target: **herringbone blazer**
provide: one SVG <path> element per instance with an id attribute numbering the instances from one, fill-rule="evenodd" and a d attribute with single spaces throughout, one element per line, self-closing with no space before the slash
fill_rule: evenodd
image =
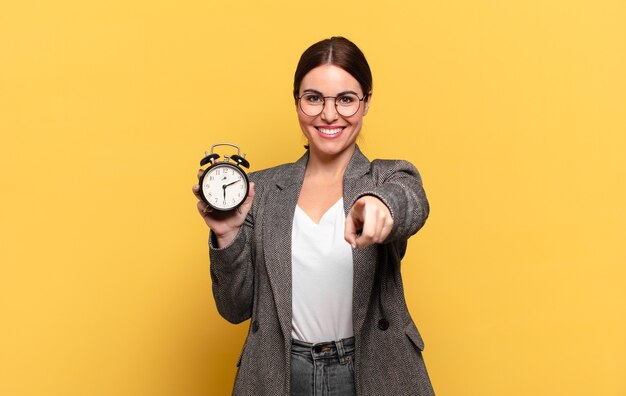
<path id="1" fill-rule="evenodd" d="M 255 197 L 250 211 L 236 238 L 228 246 L 216 248 L 210 236 L 210 268 L 214 297 L 219 312 L 228 321 L 236 324 L 251 318 L 248 334 L 238 362 L 238 370 L 233 395 L 290 395 L 290 358 L 292 307 L 291 246 L 292 222 L 308 159 L 308 153 L 296 162 L 249 174 L 255 183 Z M 418 171 L 407 161 L 385 160 L 369 161 L 357 147 L 344 175 L 344 210 L 347 214 L 355 200 L 364 195 L 375 195 L 389 207 L 393 220 L 393 229 L 385 243 L 353 250 L 353 324 L 355 340 L 355 382 L 358 395 L 369 396 L 434 395 L 422 356 L 424 343 L 406 307 L 399 263 L 405 252 L 408 238 L 421 228 L 429 214 L 429 207 Z"/>

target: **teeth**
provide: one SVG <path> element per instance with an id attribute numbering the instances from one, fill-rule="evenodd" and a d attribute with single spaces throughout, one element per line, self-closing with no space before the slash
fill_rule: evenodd
<path id="1" fill-rule="evenodd" d="M 343 128 L 326 129 L 322 128 L 318 128 L 319 131 L 324 134 L 329 135 L 333 135 L 338 133 L 342 131 Z"/>

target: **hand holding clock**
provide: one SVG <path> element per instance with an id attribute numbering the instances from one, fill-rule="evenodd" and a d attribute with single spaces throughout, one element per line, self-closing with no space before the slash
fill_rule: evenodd
<path id="1" fill-rule="evenodd" d="M 214 210 L 206 203 L 202 199 L 199 183 L 193 186 L 192 191 L 198 200 L 197 207 L 200 214 L 206 223 L 216 236 L 219 247 L 227 246 L 235 238 L 249 211 L 254 197 L 254 183 L 250 183 L 250 187 L 246 198 L 241 206 L 236 210 L 224 212 Z M 228 186 L 238 182 L 237 181 L 223 186 L 224 192 Z M 198 173 L 199 179 L 202 175 L 204 170 L 200 169 Z"/>

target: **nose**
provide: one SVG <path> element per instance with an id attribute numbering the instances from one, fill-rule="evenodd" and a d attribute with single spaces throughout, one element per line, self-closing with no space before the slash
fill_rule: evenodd
<path id="1" fill-rule="evenodd" d="M 325 102 L 323 110 L 321 114 L 321 118 L 326 122 L 330 122 L 335 121 L 338 117 L 338 113 L 335 104 L 335 99 L 333 98 L 325 98 Z"/>

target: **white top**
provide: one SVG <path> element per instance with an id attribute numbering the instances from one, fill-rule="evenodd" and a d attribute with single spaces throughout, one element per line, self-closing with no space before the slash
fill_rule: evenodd
<path id="1" fill-rule="evenodd" d="M 323 215 L 318 225 L 301 209 L 296 206 L 292 230 L 292 338 L 311 343 L 339 340 L 353 336 L 352 309 L 353 269 L 352 248 L 344 238 L 345 217 L 342 198 Z"/>

